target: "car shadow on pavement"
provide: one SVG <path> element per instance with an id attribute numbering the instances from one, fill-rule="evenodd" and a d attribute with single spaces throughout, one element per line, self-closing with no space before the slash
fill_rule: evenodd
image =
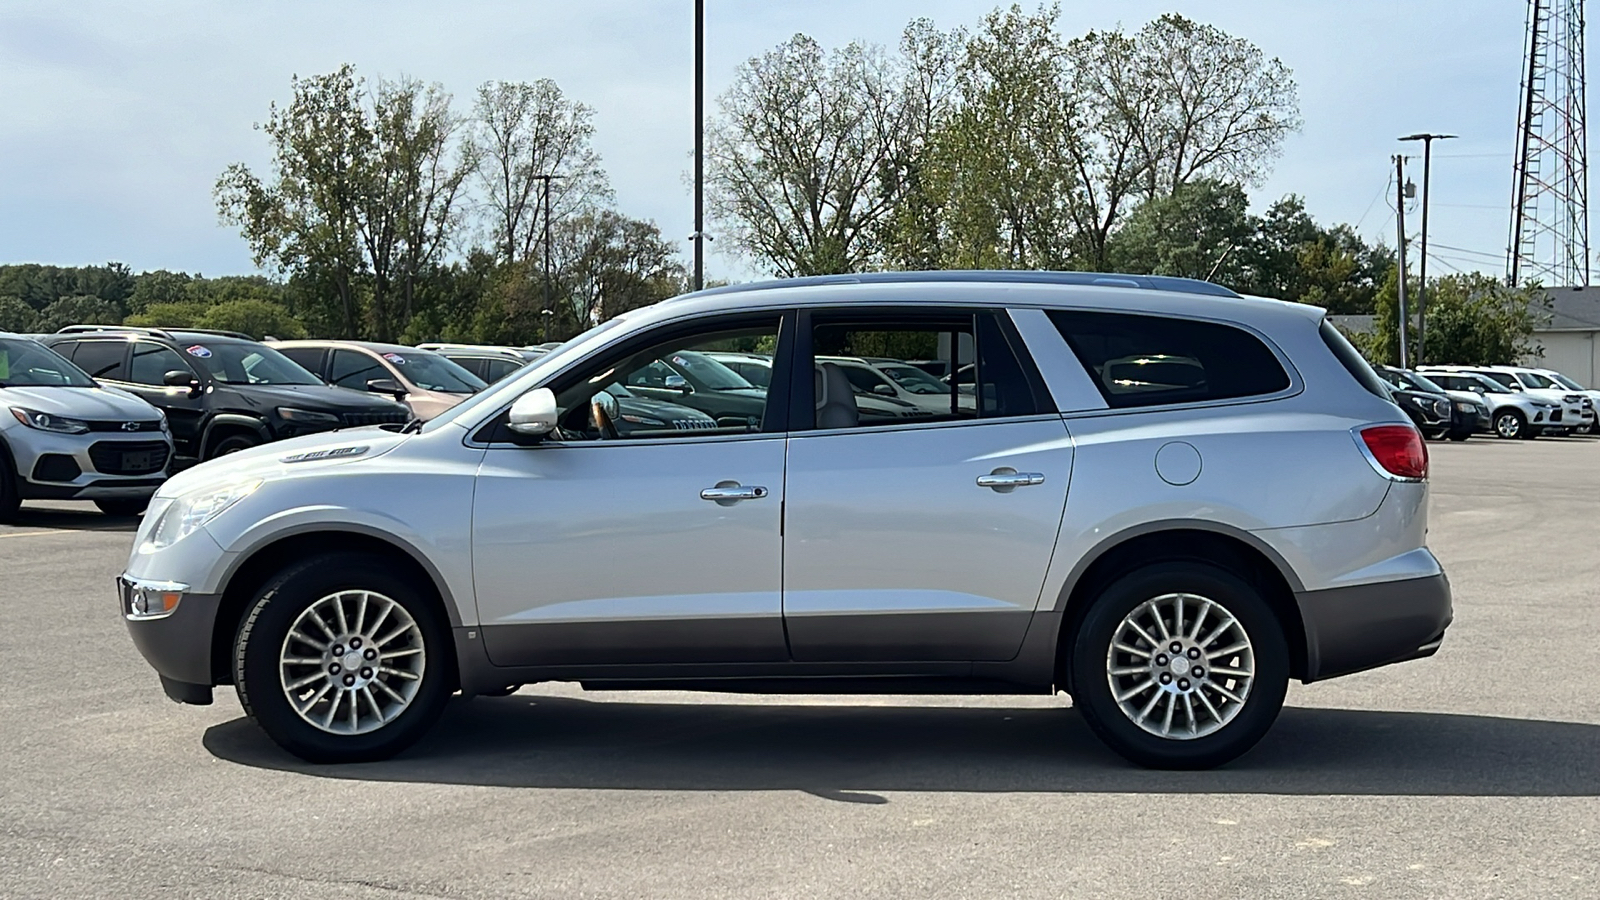
<path id="1" fill-rule="evenodd" d="M 1100 744 L 1077 713 L 1067 708 L 1004 708 L 621 702 L 521 694 L 503 698 L 454 700 L 436 729 L 422 743 L 390 761 L 346 766 L 310 765 L 279 750 L 251 721 L 241 718 L 210 727 L 203 743 L 215 756 L 244 765 L 340 779 L 511 787 L 670 790 L 797 790 L 847 802 L 886 803 L 875 791 L 1334 794 L 1448 796 L 1600 796 L 1600 725 L 1481 716 L 1287 707 L 1272 731 L 1252 752 L 1222 769 L 1203 772 L 1148 772 L 1125 763 Z"/>
<path id="2" fill-rule="evenodd" d="M 84 531 L 135 532 L 140 524 L 140 516 L 118 516 L 108 515 L 88 506 L 82 509 L 31 508 L 24 504 L 6 524 L 18 529 L 48 529 L 68 531 Z"/>

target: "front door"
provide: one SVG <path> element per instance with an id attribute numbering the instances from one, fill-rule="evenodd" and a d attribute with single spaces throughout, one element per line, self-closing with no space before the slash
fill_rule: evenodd
<path id="1" fill-rule="evenodd" d="M 892 361 L 940 359 L 954 372 L 976 360 L 975 383 L 944 383 L 939 413 L 901 421 L 864 415 L 840 362 L 824 360 L 814 367 L 815 428 L 791 438 L 787 470 L 784 612 L 795 661 L 943 661 L 1012 659 L 1019 649 L 1037 604 L 1062 517 L 1073 458 L 1071 438 L 1001 312 L 980 311 L 963 315 L 862 314 L 832 318 L 817 314 L 810 329 L 813 355 L 843 357 L 874 365 L 893 365 Z"/>
<path id="2" fill-rule="evenodd" d="M 529 447 L 494 438 L 482 464 L 475 490 L 472 551 L 479 615 L 489 656 L 496 665 L 640 665 L 686 663 L 773 663 L 787 660 L 781 601 L 783 484 L 786 446 L 782 423 L 761 415 L 753 423 L 683 431 L 656 417 L 662 403 L 635 410 L 605 391 L 665 354 L 698 349 L 772 349 L 778 337 L 779 316 L 644 335 L 595 363 L 561 375 L 552 383 L 561 412 L 559 432 Z"/>

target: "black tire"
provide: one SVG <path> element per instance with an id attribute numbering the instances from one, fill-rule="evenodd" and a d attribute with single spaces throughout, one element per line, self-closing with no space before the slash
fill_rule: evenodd
<path id="1" fill-rule="evenodd" d="M 0 446 L 0 522 L 13 522 L 20 508 L 20 493 L 18 487 L 18 477 L 8 452 Z"/>
<path id="2" fill-rule="evenodd" d="M 135 498 L 112 498 L 98 499 L 94 502 L 101 512 L 109 516 L 126 517 L 138 516 L 144 512 L 149 503 L 149 497 L 137 497 Z"/>
<path id="3" fill-rule="evenodd" d="M 259 445 L 261 441 L 255 437 L 241 432 L 227 435 L 213 442 L 206 459 L 211 459 L 248 449 Z"/>
<path id="4" fill-rule="evenodd" d="M 1525 438 L 1530 434 L 1530 429 L 1526 420 L 1522 413 L 1514 409 L 1507 409 L 1499 412 L 1494 415 L 1492 426 L 1494 433 L 1502 439 L 1508 439 Z"/>
<path id="5" fill-rule="evenodd" d="M 1472 433 L 1465 431 L 1458 431 L 1454 432 L 1451 432 L 1446 435 L 1450 441 L 1461 442 L 1468 440 Z"/>
<path id="6" fill-rule="evenodd" d="M 338 552 L 291 564 L 268 581 L 251 606 L 237 635 L 233 662 L 236 690 L 246 712 L 281 748 L 312 763 L 346 763 L 384 759 L 412 745 L 434 725 L 455 688 L 456 670 L 447 622 L 435 599 L 417 590 L 382 556 Z M 390 599 L 415 622 L 423 662 L 414 694 L 393 718 L 364 733 L 337 734 L 314 725 L 292 707 L 280 670 L 280 657 L 293 624 L 313 605 L 342 591 L 370 591 Z M 387 629 L 398 619 L 391 613 L 378 629 Z M 357 694 L 350 691 L 351 705 L 359 711 Z M 342 708 L 339 700 L 331 704 L 336 716 Z M 402 682 L 390 678 L 387 683 L 404 688 Z M 376 643 L 376 633 L 367 642 Z"/>
<path id="7" fill-rule="evenodd" d="M 1267 602 L 1249 582 L 1225 569 L 1201 562 L 1170 562 L 1154 564 L 1125 575 L 1099 592 L 1072 641 L 1070 660 L 1074 702 L 1093 731 L 1114 751 L 1140 766 L 1169 769 L 1203 769 L 1225 764 L 1251 749 L 1272 726 L 1283 704 L 1289 676 L 1289 656 L 1283 628 Z M 1111 686 L 1112 643 L 1125 618 L 1150 600 L 1177 594 L 1194 595 L 1214 601 L 1230 613 L 1248 638 L 1254 658 L 1254 680 L 1231 718 L 1211 733 L 1187 739 L 1159 736 L 1143 729 L 1121 708 Z M 1139 692 L 1137 702 L 1148 696 L 1162 697 L 1166 689 L 1157 686 L 1155 695 Z M 1190 707 L 1201 710 L 1197 696 L 1190 695 Z M 1201 656 L 1203 663 L 1213 664 L 1209 656 Z M 1152 664 L 1166 657 L 1148 657 Z M 1224 678 L 1224 682 L 1238 688 L 1238 683 Z M 1199 616 L 1198 603 L 1191 614 Z"/>

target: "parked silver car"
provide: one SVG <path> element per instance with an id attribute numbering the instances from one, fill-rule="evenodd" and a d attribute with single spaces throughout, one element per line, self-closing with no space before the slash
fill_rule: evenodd
<path id="1" fill-rule="evenodd" d="M 119 584 L 128 628 L 172 699 L 206 704 L 216 684 L 233 684 L 247 713 L 280 745 L 311 761 L 378 759 L 408 746 L 430 728 L 454 691 L 473 696 L 537 681 L 575 681 L 589 688 L 1069 694 L 1093 730 L 1124 757 L 1149 766 L 1202 767 L 1229 761 L 1253 746 L 1277 717 L 1290 677 L 1310 682 L 1434 653 L 1452 616 L 1448 580 L 1426 545 L 1428 449 L 1368 366 L 1316 307 L 1246 298 L 1202 282 L 1061 273 L 942 273 L 832 276 L 708 290 L 624 314 L 577 338 L 421 427 L 319 435 L 235 454 L 178 475 L 155 498 Z M 775 362 L 767 389 L 729 383 L 752 408 L 704 430 L 621 435 L 609 386 L 695 369 L 697 353 L 770 351 Z M 863 417 L 845 373 L 815 356 L 844 344 L 972 371 L 974 408 L 903 420 Z M 1192 360 L 1185 377 L 1126 384 L 1126 359 Z"/>
<path id="2" fill-rule="evenodd" d="M 164 414 L 140 398 L 118 389 L 102 387 L 67 359 L 34 340 L 0 334 L 0 520 L 15 513 L 22 499 L 91 499 L 104 512 L 115 515 L 137 515 L 165 479 L 173 448 Z"/>

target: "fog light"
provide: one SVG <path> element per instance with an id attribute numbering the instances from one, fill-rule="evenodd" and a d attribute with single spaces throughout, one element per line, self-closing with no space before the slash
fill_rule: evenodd
<path id="1" fill-rule="evenodd" d="M 180 604 L 187 585 L 169 582 L 144 582 L 128 581 L 126 591 L 126 614 L 131 619 L 148 619 L 161 618 L 172 614 Z"/>

